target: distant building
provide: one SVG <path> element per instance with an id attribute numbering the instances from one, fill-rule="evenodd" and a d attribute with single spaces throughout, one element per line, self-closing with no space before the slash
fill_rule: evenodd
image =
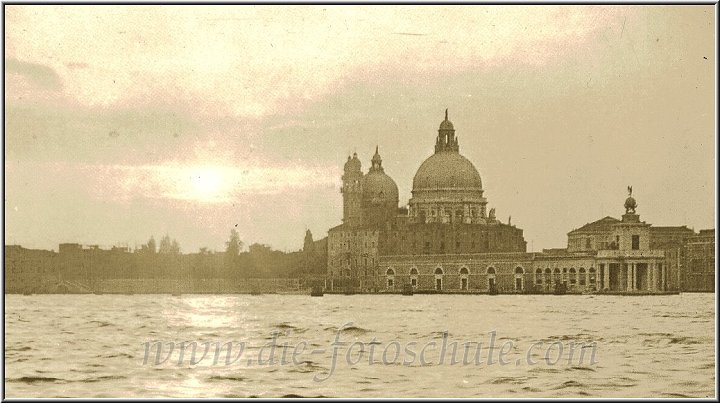
<path id="1" fill-rule="evenodd" d="M 681 289 L 685 291 L 715 292 L 715 229 L 703 230 L 689 238 L 684 247 L 685 266 L 681 277 Z"/>
<path id="2" fill-rule="evenodd" d="M 690 238 L 696 235 L 693 230 L 684 226 L 672 226 L 654 227 L 650 227 L 651 243 L 651 248 L 665 251 L 665 265 L 667 269 L 668 283 L 668 291 L 678 291 L 682 290 L 682 280 L 681 275 L 685 259 L 685 245 Z"/>
<path id="3" fill-rule="evenodd" d="M 33 293 L 43 289 L 47 288 L 49 284 L 54 286 L 57 282 L 55 270 L 57 257 L 57 253 L 45 250 L 27 249 L 17 245 L 5 245 L 4 249 L 5 283 L 5 293 Z"/>

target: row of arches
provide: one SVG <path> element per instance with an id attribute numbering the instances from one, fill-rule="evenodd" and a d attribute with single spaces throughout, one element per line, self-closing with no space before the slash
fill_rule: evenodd
<path id="1" fill-rule="evenodd" d="M 577 284 L 583 286 L 589 284 L 595 284 L 597 280 L 595 268 L 592 267 L 587 270 L 582 267 L 577 270 L 574 268 L 567 269 L 567 268 L 562 269 L 562 271 L 558 268 L 552 269 L 548 268 L 544 269 L 539 268 L 535 270 L 535 284 L 541 285 L 544 284 L 568 282 L 572 286 Z"/>
<path id="2" fill-rule="evenodd" d="M 459 275 L 470 275 L 469 270 L 466 266 L 459 269 Z M 488 267 L 485 274 L 490 275 L 495 275 L 496 271 L 494 267 L 490 266 L 492 267 Z M 441 267 L 437 267 L 434 271 L 434 275 L 444 275 L 445 273 Z M 396 274 L 394 268 L 388 268 L 385 274 L 388 276 L 393 276 Z M 522 267 L 519 266 L 515 268 L 515 274 L 524 274 L 525 272 Z M 412 267 L 409 272 L 409 275 L 419 275 L 417 268 Z"/>
<path id="3" fill-rule="evenodd" d="M 433 273 L 435 278 L 434 288 L 438 291 L 443 291 L 445 271 L 440 267 L 436 267 Z M 469 278 L 470 270 L 466 267 L 461 267 L 458 272 L 460 276 L 460 290 L 468 291 L 469 283 Z M 524 288 L 524 281 L 523 276 L 525 272 L 523 268 L 519 266 L 515 268 L 515 289 L 521 292 Z M 496 286 L 496 269 L 491 266 L 486 269 L 488 289 L 493 290 Z M 395 285 L 395 277 L 396 273 L 393 268 L 388 268 L 385 273 L 386 277 L 386 285 L 388 289 L 393 289 Z M 418 284 L 418 277 L 419 273 L 416 267 L 412 267 L 409 272 L 410 278 L 410 284 L 414 289 Z"/>

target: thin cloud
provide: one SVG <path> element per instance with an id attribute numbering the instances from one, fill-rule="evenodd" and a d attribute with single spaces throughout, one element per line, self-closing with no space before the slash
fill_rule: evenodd
<path id="1" fill-rule="evenodd" d="M 53 68 L 42 64 L 27 62 L 12 58 L 5 58 L 5 64 L 6 74 L 16 74 L 26 79 L 31 83 L 43 89 L 52 90 L 60 90 L 62 87 L 62 81 L 60 77 Z"/>

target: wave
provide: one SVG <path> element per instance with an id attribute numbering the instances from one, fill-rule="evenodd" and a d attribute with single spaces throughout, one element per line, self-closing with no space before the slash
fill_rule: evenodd
<path id="1" fill-rule="evenodd" d="M 105 376 L 101 376 L 93 378 L 86 378 L 88 379 L 79 380 L 79 382 L 88 383 L 100 382 L 104 381 L 115 380 L 124 379 L 128 378 L 126 376 L 118 375 L 107 375 Z"/>
<path id="2" fill-rule="evenodd" d="M 136 358 L 132 355 L 127 353 L 118 353 L 114 354 L 101 356 L 95 356 L 98 358 Z"/>
<path id="3" fill-rule="evenodd" d="M 632 378 L 624 377 L 619 377 L 616 382 L 615 380 L 614 380 L 602 386 L 613 388 L 616 387 L 634 387 L 638 385 L 637 380 Z"/>
<path id="4" fill-rule="evenodd" d="M 531 368 L 528 372 L 533 373 L 539 372 L 540 373 L 557 373 L 561 372 L 560 370 L 556 368 L 540 367 L 533 367 L 535 368 Z"/>
<path id="5" fill-rule="evenodd" d="M 237 376 L 225 375 L 227 376 L 219 375 L 213 375 L 215 376 L 210 376 L 208 379 L 212 381 L 245 381 L 247 378 L 241 376 Z"/>
<path id="6" fill-rule="evenodd" d="M 58 378 L 49 377 L 26 376 L 18 378 L 11 378 L 7 379 L 7 382 L 20 383 L 28 383 L 53 382 L 51 383 L 60 382 L 67 382 L 67 380 Z"/>
<path id="7" fill-rule="evenodd" d="M 585 388 L 588 386 L 580 382 L 573 380 L 568 380 L 559 385 L 554 388 L 552 388 L 556 390 L 570 388 Z"/>
<path id="8" fill-rule="evenodd" d="M 669 392 L 666 392 L 662 394 L 664 397 L 675 398 L 693 398 L 696 396 L 685 395 L 685 394 Z"/>
<path id="9" fill-rule="evenodd" d="M 296 326 L 291 324 L 287 322 L 283 322 L 278 324 L 273 325 L 274 328 L 280 330 L 290 330 L 296 333 L 303 333 L 307 331 L 308 329 Z"/>
<path id="10" fill-rule="evenodd" d="M 679 337 L 674 337 L 670 338 L 669 343 L 670 344 L 684 344 L 688 345 L 697 344 L 702 344 L 702 342 L 694 338 L 690 337 L 681 336 Z"/>
<path id="11" fill-rule="evenodd" d="M 102 327 L 113 326 L 113 324 L 108 322 L 101 321 L 95 320 L 93 320 L 88 322 L 90 324 L 96 324 L 99 326 L 97 327 Z"/>
<path id="12" fill-rule="evenodd" d="M 14 348 L 8 348 L 7 347 L 6 352 L 19 351 L 27 351 L 32 350 L 32 348 L 28 346 L 22 346 L 24 347 Z"/>
<path id="13" fill-rule="evenodd" d="M 644 333 L 638 333 L 638 335 L 643 336 L 650 336 L 667 337 L 671 337 L 674 335 L 671 333 L 655 332 L 651 332 L 647 333 L 643 332 Z"/>
<path id="14" fill-rule="evenodd" d="M 341 328 L 337 328 L 337 327 L 332 326 L 324 329 L 326 331 L 333 331 L 331 332 L 336 333 L 339 331 L 343 333 L 352 334 L 365 334 L 371 332 L 372 332 L 372 330 L 366 329 L 360 327 L 354 326 L 350 326 Z"/>
<path id="15" fill-rule="evenodd" d="M 495 384 L 509 384 L 520 385 L 526 383 L 529 378 L 527 377 L 500 377 L 492 380 L 488 383 Z"/>
<path id="16" fill-rule="evenodd" d="M 445 331 L 436 331 L 429 333 L 427 336 L 433 339 L 450 338 L 450 336 L 449 332 Z"/>
<path id="17" fill-rule="evenodd" d="M 593 337 L 592 335 L 585 333 L 580 333 L 573 335 L 558 335 L 550 336 L 543 340 L 543 342 L 566 341 L 571 341 L 594 342 L 592 341 L 601 342 L 605 340 L 600 337 Z"/>
<path id="18" fill-rule="evenodd" d="M 575 371 L 573 370 L 580 371 L 586 371 L 595 372 L 596 370 L 592 368 L 588 367 L 577 366 L 574 366 L 567 368 L 566 371 Z"/>
<path id="19" fill-rule="evenodd" d="M 304 396 L 296 394 L 290 393 L 292 394 L 286 394 L 280 397 L 283 398 L 310 398 L 317 399 L 322 398 L 326 398 L 328 397 L 323 395 L 311 396 Z M 254 396 L 249 396 L 252 397 Z"/>

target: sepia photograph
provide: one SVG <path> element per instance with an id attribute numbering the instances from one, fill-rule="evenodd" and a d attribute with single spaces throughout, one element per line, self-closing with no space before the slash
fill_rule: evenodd
<path id="1" fill-rule="evenodd" d="M 717 4 L 356 4 L 48 3 L 3 1 L 3 377 L 2 399 L 50 398 L 229 399 L 321 398 L 582 399 L 647 398 L 717 400 L 716 224 L 717 196 Z"/>

